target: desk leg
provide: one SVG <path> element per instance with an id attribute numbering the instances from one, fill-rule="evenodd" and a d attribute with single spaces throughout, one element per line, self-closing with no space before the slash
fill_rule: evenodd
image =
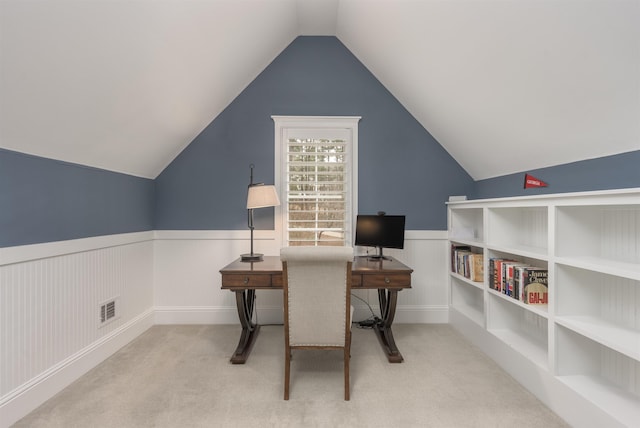
<path id="1" fill-rule="evenodd" d="M 234 364 L 244 364 L 248 358 L 261 326 L 252 322 L 255 298 L 255 290 L 236 290 L 236 301 L 239 319 L 242 327 L 242 331 L 238 346 L 235 351 L 230 360 Z"/>
<path id="2" fill-rule="evenodd" d="M 380 323 L 374 326 L 374 330 L 384 350 L 390 363 L 401 363 L 403 358 L 396 345 L 391 328 L 395 315 L 398 290 L 391 290 L 379 289 L 378 294 L 382 319 Z"/>

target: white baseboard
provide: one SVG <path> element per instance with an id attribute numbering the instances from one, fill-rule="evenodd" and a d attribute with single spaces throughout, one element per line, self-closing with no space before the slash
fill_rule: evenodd
<path id="1" fill-rule="evenodd" d="M 150 309 L 118 329 L 57 364 L 30 381 L 0 398 L 0 428 L 6 428 L 13 424 L 59 392 L 137 337 L 153 325 L 153 311 Z"/>
<path id="2" fill-rule="evenodd" d="M 235 307 L 190 306 L 155 306 L 155 324 L 159 325 L 184 324 L 239 324 L 238 314 Z"/>

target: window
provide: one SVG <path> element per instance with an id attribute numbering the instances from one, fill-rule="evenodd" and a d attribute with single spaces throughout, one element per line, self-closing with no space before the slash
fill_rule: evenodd
<path id="1" fill-rule="evenodd" d="M 276 186 L 279 190 L 282 204 L 276 211 L 276 224 L 280 224 L 282 246 L 334 246 L 351 245 L 354 218 L 357 211 L 356 201 L 357 153 L 357 123 L 360 117 L 290 117 L 274 116 L 276 132 Z"/>

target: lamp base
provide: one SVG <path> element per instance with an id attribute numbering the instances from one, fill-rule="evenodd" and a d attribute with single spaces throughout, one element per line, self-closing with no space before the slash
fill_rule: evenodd
<path id="1" fill-rule="evenodd" d="M 263 261 L 263 254 L 259 253 L 251 253 L 249 254 L 242 254 L 241 257 L 241 261 L 244 262 L 256 262 Z"/>

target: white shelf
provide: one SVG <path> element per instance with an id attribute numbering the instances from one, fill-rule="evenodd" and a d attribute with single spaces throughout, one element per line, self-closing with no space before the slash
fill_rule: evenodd
<path id="1" fill-rule="evenodd" d="M 483 208 L 461 208 L 454 212 L 450 211 L 449 222 L 449 235 L 451 240 L 460 240 L 481 243 L 484 241 L 484 233 L 483 212 Z"/>
<path id="2" fill-rule="evenodd" d="M 489 329 L 488 331 L 508 345 L 539 366 L 546 368 L 548 367 L 548 356 L 546 344 L 542 343 L 536 339 L 520 332 L 508 329 Z"/>
<path id="3" fill-rule="evenodd" d="M 482 288 L 477 286 L 472 282 L 462 276 L 452 273 L 451 290 L 451 306 L 470 319 L 479 325 L 484 327 L 484 300 Z"/>
<path id="4" fill-rule="evenodd" d="M 466 304 L 456 303 L 452 304 L 452 308 L 456 310 L 460 313 L 479 326 L 484 327 L 484 315 L 482 311 L 479 311 L 476 307 Z"/>
<path id="5" fill-rule="evenodd" d="M 592 316 L 560 316 L 555 318 L 556 323 L 616 351 L 628 356 L 633 359 L 640 360 L 640 332 L 629 328 L 625 328 Z"/>
<path id="6" fill-rule="evenodd" d="M 471 279 L 467 278 L 462 275 L 458 274 L 459 273 L 450 272 L 450 275 L 454 278 L 471 286 L 479 289 L 482 290 L 484 289 L 484 283 L 482 282 L 472 281 Z"/>
<path id="7" fill-rule="evenodd" d="M 572 375 L 570 376 L 559 376 L 558 379 L 563 383 L 589 401 L 595 406 L 601 409 L 625 426 L 632 427 L 637 427 L 640 423 L 640 398 L 633 394 L 629 393 L 602 379 L 597 377 L 584 375 Z"/>
<path id="8" fill-rule="evenodd" d="M 450 235 L 449 240 L 450 240 L 452 244 L 461 245 L 465 245 L 473 247 L 482 247 L 484 242 L 473 239 L 458 238 L 452 237 Z"/>
<path id="9" fill-rule="evenodd" d="M 623 277 L 636 280 L 640 280 L 640 264 L 612 260 L 600 257 L 588 256 L 581 256 L 579 257 L 558 257 L 555 259 L 556 263 L 579 268 L 596 272 Z"/>
<path id="10" fill-rule="evenodd" d="M 519 245 L 505 246 L 489 244 L 486 246 L 489 250 L 517 255 L 521 258 L 532 258 L 544 261 L 548 260 L 548 257 L 546 248 L 537 247 L 524 245 Z"/>
<path id="11" fill-rule="evenodd" d="M 490 294 L 502 299 L 510 304 L 513 304 L 520 307 L 532 312 L 544 318 L 548 318 L 548 305 L 538 305 L 526 304 L 507 295 L 492 289 L 487 289 Z"/>
<path id="12" fill-rule="evenodd" d="M 475 283 L 455 274 L 448 275 L 451 288 L 451 308 L 456 311 L 450 322 L 462 332 L 469 333 L 468 319 L 482 328 L 471 336 L 495 350 L 496 344 L 505 345 L 491 356 L 513 373 L 528 363 L 536 366 L 552 390 L 541 389 L 537 378 L 518 377 L 527 387 L 571 424 L 582 426 L 592 421 L 599 426 L 640 426 L 640 189 L 617 190 L 465 201 L 448 203 L 450 242 L 474 247 L 473 252 L 484 252 L 485 281 L 489 279 L 488 265 L 491 258 L 512 259 L 548 270 L 548 305 L 528 305 L 481 283 Z M 555 405 L 559 402 L 579 404 L 571 406 Z M 572 398 L 565 400 L 564 395 L 572 392 Z M 512 361 L 518 354 L 523 360 Z"/>
<path id="13" fill-rule="evenodd" d="M 547 368 L 548 364 L 548 321 L 545 314 L 541 316 L 519 305 L 515 305 L 510 297 L 492 292 L 489 295 L 487 321 L 487 330 L 507 344 L 538 365 Z"/>
<path id="14" fill-rule="evenodd" d="M 488 207 L 488 235 L 485 240 L 490 246 L 518 249 L 537 254 L 546 254 L 548 245 L 548 209 L 545 205 L 524 207 L 515 205 L 507 207 Z"/>
<path id="15" fill-rule="evenodd" d="M 640 214 L 640 198 L 630 198 L 629 204 L 604 205 L 568 206 L 558 207 L 556 211 L 557 231 L 556 255 L 560 257 L 588 257 L 596 260 L 603 259 L 614 264 L 618 262 L 640 265 Z"/>

